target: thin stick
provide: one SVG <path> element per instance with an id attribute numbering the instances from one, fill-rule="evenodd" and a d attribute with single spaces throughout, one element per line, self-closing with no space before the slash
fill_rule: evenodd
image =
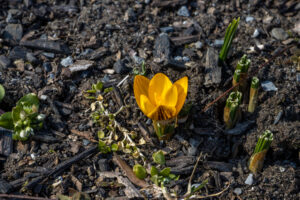
<path id="1" fill-rule="evenodd" d="M 289 49 L 295 45 L 291 45 L 287 47 L 278 52 L 274 55 L 266 62 L 261 65 L 260 66 L 257 70 L 253 72 L 251 76 L 248 76 L 251 78 L 258 73 L 258 71 L 267 65 L 274 61 L 274 59 L 278 57 L 281 54 Z M 239 82 L 237 85 L 233 86 L 218 97 L 214 100 L 205 106 L 205 108 L 200 112 L 204 112 L 211 106 L 225 96 L 231 91 L 235 88 L 241 84 Z"/>
<path id="2" fill-rule="evenodd" d="M 202 152 L 200 152 L 200 155 L 199 155 L 195 165 L 193 169 L 192 173 L 189 180 L 188 187 L 186 195 L 190 195 L 191 194 L 192 186 L 191 188 L 192 180 L 196 171 L 196 169 L 200 160 L 202 156 Z"/>
<path id="3" fill-rule="evenodd" d="M 0 194 L 0 198 L 11 198 L 9 199 L 13 198 L 22 199 L 39 200 L 55 200 L 57 199 L 52 199 L 40 197 L 36 197 L 23 195 L 19 195 L 7 194 Z"/>
<path id="4" fill-rule="evenodd" d="M 200 195 L 196 195 L 192 198 L 191 199 L 195 198 L 198 199 L 202 199 L 210 197 L 214 197 L 218 196 L 223 193 L 230 187 L 231 183 L 230 183 L 225 187 L 227 188 L 225 188 L 221 191 L 217 193 L 212 194 L 204 196 Z"/>

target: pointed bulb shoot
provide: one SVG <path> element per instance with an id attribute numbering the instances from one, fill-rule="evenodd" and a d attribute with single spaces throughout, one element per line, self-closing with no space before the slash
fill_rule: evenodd
<path id="1" fill-rule="evenodd" d="M 226 105 L 224 109 L 224 114 L 223 116 L 225 124 L 227 129 L 233 128 L 238 120 L 240 115 L 239 107 L 241 103 L 242 95 L 242 93 L 237 91 L 235 92 L 231 92 L 226 102 Z"/>
<path id="2" fill-rule="evenodd" d="M 249 170 L 255 174 L 260 171 L 263 167 L 264 160 L 268 150 L 273 140 L 273 135 L 271 131 L 267 130 L 259 137 L 259 138 L 254 151 L 251 157 L 250 156 L 249 166 Z"/>
<path id="3" fill-rule="evenodd" d="M 248 112 L 253 113 L 256 107 L 257 103 L 258 91 L 259 83 L 259 79 L 257 77 L 253 77 L 251 83 L 249 98 Z"/>

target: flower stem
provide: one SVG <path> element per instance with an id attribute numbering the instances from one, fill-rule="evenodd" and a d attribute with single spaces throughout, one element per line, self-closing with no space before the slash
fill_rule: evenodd
<path id="1" fill-rule="evenodd" d="M 268 130 L 266 130 L 259 138 L 254 151 L 250 159 L 249 164 L 249 170 L 254 173 L 256 173 L 262 169 L 264 160 L 267 152 L 273 140 L 273 133 Z"/>
<path id="2" fill-rule="evenodd" d="M 226 128 L 229 129 L 235 126 L 236 122 L 238 121 L 239 115 L 239 107 L 241 103 L 242 93 L 237 91 L 235 92 L 231 92 L 226 102 L 226 105 L 224 109 L 224 116 L 223 116 L 225 124 L 226 124 Z"/>
<path id="3" fill-rule="evenodd" d="M 253 77 L 251 82 L 250 93 L 249 99 L 248 112 L 253 113 L 256 107 L 257 103 L 258 91 L 259 83 L 259 79 L 257 77 Z"/>
<path id="4" fill-rule="evenodd" d="M 169 138 L 173 135 L 175 128 L 175 120 L 176 118 L 168 120 L 153 121 L 153 126 L 157 136 L 159 140 L 166 140 L 171 139 Z"/>
<path id="5" fill-rule="evenodd" d="M 221 50 L 219 55 L 219 59 L 223 62 L 226 60 L 228 52 L 231 46 L 231 44 L 235 35 L 239 22 L 240 18 L 236 19 L 233 19 L 233 20 L 229 25 L 226 30 L 225 36 L 224 39 L 224 43 Z"/>

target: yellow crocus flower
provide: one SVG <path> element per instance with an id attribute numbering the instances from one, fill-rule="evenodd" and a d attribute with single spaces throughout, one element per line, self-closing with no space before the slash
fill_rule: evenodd
<path id="1" fill-rule="evenodd" d="M 145 115 L 151 119 L 155 121 L 167 120 L 174 118 L 178 115 L 184 104 L 187 95 L 188 85 L 188 77 L 184 77 L 180 79 L 173 84 L 167 76 L 162 73 L 158 73 L 150 80 L 143 76 L 139 75 L 135 76 L 134 83 L 134 94 L 138 105 Z"/>

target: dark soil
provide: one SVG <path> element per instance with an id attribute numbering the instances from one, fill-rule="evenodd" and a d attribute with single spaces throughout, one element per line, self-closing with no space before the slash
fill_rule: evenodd
<path id="1" fill-rule="evenodd" d="M 187 189 L 187 184 L 198 155 L 203 154 L 192 183 L 200 183 L 208 177 L 209 182 L 200 192 L 201 196 L 220 192 L 229 184 L 229 188 L 213 199 L 299 199 L 300 119 L 300 63 L 293 62 L 292 57 L 299 57 L 300 13 L 300 4 L 293 0 L 270 0 L 262 1 L 232 0 L 228 1 L 176 0 L 172 1 L 146 0 L 58 0 L 0 0 L 0 82 L 6 90 L 6 95 L 0 106 L 3 111 L 10 111 L 17 101 L 24 95 L 31 92 L 38 94 L 41 104 L 40 112 L 47 115 L 44 128 L 36 133 L 29 141 L 23 142 L 14 141 L 11 152 L 1 155 L 0 193 L 4 193 L 54 198 L 59 194 L 70 196 L 76 191 L 84 192 L 94 199 L 126 199 L 125 186 L 118 184 L 120 179 L 104 175 L 108 171 L 118 174 L 122 169 L 114 162 L 112 153 L 104 154 L 92 149 L 86 154 L 76 157 L 82 152 L 96 145 L 98 131 L 101 127 L 92 121 L 90 108 L 92 101 L 85 98 L 83 93 L 95 83 L 101 80 L 106 88 L 113 87 L 112 91 L 103 96 L 110 112 L 115 112 L 123 105 L 129 106 L 116 117 L 121 126 L 138 134 L 134 141 L 138 144 L 141 137 L 146 140 L 146 144 L 137 146 L 146 157 L 146 163 L 154 165 L 151 154 L 160 149 L 166 152 L 167 166 L 171 166 L 173 174 L 179 174 L 181 179 L 168 185 L 170 191 L 175 191 L 180 196 L 184 195 Z M 189 87 L 187 99 L 193 106 L 186 123 L 180 124 L 171 140 L 161 143 L 156 138 L 151 123 L 138 108 L 133 93 L 133 68 L 140 69 L 143 59 L 146 63 L 147 77 L 151 78 L 157 72 L 164 72 L 173 82 L 184 76 L 189 77 Z M 253 114 L 247 113 L 247 98 L 242 107 L 242 117 L 239 123 L 248 123 L 248 127 L 234 135 L 227 132 L 222 119 L 225 97 L 203 112 L 203 108 L 232 86 L 231 80 L 236 64 L 243 54 L 247 54 L 251 61 L 250 74 L 256 74 L 261 82 L 270 81 L 277 87 L 278 91 L 266 91 L 259 88 L 258 107 Z M 274 133 L 274 140 L 268 153 L 261 173 L 253 176 L 253 183 L 248 186 L 245 182 L 250 173 L 247 166 L 259 135 L 268 129 Z M 211 70 L 209 63 L 213 63 L 221 47 L 219 43 L 224 37 L 226 28 L 233 18 L 241 17 L 239 27 L 226 63 L 219 71 Z M 121 151 L 116 153 L 131 167 L 143 161 Z M 258 67 L 267 62 L 275 53 L 290 45 L 292 47 L 281 54 L 268 65 L 257 72 Z M 79 61 L 81 68 L 65 63 L 67 56 L 75 63 Z M 180 16 L 179 10 L 184 10 L 183 5 L 187 8 L 189 16 Z M 209 73 L 220 78 L 207 81 L 206 77 Z M 154 192 L 147 192 L 145 198 L 154 199 Z M 142 132 L 141 125 L 149 129 L 149 133 Z M 71 163 L 63 163 L 75 157 Z M 148 177 L 145 182 L 152 184 Z M 6 137 L 2 133 L 1 142 Z"/>

